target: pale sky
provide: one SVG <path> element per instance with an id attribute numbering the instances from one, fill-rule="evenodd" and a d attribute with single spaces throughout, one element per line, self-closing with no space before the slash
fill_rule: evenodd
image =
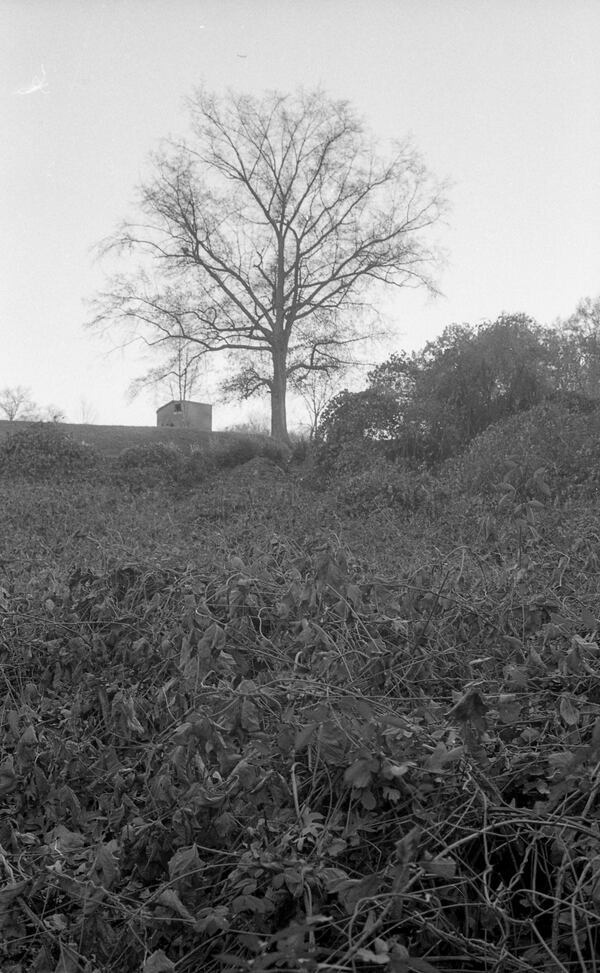
<path id="1" fill-rule="evenodd" d="M 89 314 L 85 304 L 103 284 L 103 272 L 91 250 L 122 218 L 135 216 L 135 188 L 160 137 L 188 133 L 184 99 L 199 82 L 218 92 L 230 88 L 255 94 L 322 85 L 332 97 L 350 100 L 382 140 L 410 135 L 432 173 L 451 182 L 449 222 L 438 233 L 448 259 L 439 281 L 443 296 L 431 303 L 423 292 L 394 291 L 384 308 L 397 333 L 388 350 L 418 348 L 449 324 L 494 319 L 502 312 L 524 312 L 546 325 L 571 313 L 581 298 L 600 296 L 600 8 L 599 0 L 5 0 L 0 0 L 0 386 L 28 385 L 36 402 L 60 406 L 71 421 L 82 421 L 82 400 L 100 423 L 152 425 L 163 394 L 128 401 L 127 386 L 145 367 L 133 351 L 108 353 L 108 346 L 82 327 Z M 216 428 L 240 418 L 240 409 L 215 405 Z"/>

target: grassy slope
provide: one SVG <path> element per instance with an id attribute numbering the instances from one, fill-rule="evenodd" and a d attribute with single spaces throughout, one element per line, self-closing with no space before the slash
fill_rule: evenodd
<path id="1" fill-rule="evenodd" d="M 108 456 L 117 456 L 124 448 L 150 443 L 172 443 L 185 450 L 209 441 L 225 440 L 233 434 L 222 432 L 209 433 L 195 430 L 164 427 L 123 426 L 60 423 L 59 429 L 72 436 L 76 442 L 84 442 Z M 33 427 L 36 423 L 0 421 L 0 443 L 12 432 Z"/>
<path id="2" fill-rule="evenodd" d="M 383 507 L 344 517 L 327 494 L 313 492 L 275 470 L 257 476 L 250 465 L 182 494 L 155 491 L 133 495 L 111 484 L 0 484 L 0 652 L 3 694 L 0 794 L 6 810 L 1 841 L 7 873 L 2 909 L 1 970 L 155 971 L 305 969 L 454 971 L 592 970 L 597 948 L 598 774 L 600 738 L 597 572 L 600 540 L 590 528 L 598 513 L 595 500 L 574 497 L 559 507 L 549 498 L 529 513 L 452 495 L 436 519 Z"/>

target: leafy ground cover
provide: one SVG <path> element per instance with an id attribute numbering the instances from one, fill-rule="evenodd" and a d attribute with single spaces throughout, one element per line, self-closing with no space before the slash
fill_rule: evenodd
<path id="1" fill-rule="evenodd" d="M 209 442 L 227 444 L 240 438 L 236 433 L 224 432 L 206 432 L 184 428 L 147 426 L 118 426 L 66 423 L 60 423 L 58 428 L 68 435 L 76 442 L 84 442 L 104 455 L 117 457 L 122 450 L 152 444 L 172 443 L 185 452 Z M 18 431 L 35 429 L 41 425 L 33 422 L 0 420 L 0 443 L 4 442 Z"/>
<path id="2" fill-rule="evenodd" d="M 75 463 L 69 479 L 38 465 L 36 477 L 19 477 L 12 466 L 0 479 L 0 659 L 3 703 L 0 713 L 0 968 L 6 973 L 96 973 L 272 970 L 442 973 L 595 970 L 600 962 L 600 699 L 598 503 L 594 476 L 578 477 L 570 492 L 551 465 L 530 470 L 513 456 L 496 469 L 497 429 L 456 468 L 395 491 L 370 489 L 364 475 L 322 488 L 317 477 L 258 456 L 230 470 L 211 468 L 200 483 L 151 476 L 108 474 Z M 493 469 L 488 491 L 474 476 L 474 466 Z"/>

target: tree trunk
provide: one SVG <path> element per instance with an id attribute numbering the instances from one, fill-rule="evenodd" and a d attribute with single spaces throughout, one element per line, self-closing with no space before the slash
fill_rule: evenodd
<path id="1" fill-rule="evenodd" d="M 286 403 L 286 388 L 287 384 L 286 367 L 286 350 L 273 348 L 273 377 L 271 387 L 271 435 L 274 440 L 288 444 L 289 440 L 287 428 Z"/>

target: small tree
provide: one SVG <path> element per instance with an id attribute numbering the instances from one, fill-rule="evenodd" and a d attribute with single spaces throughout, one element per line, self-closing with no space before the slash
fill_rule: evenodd
<path id="1" fill-rule="evenodd" d="M 557 336 L 561 352 L 561 373 L 562 387 L 569 391 L 573 391 L 595 399 L 600 398 L 600 298 L 586 298 L 579 303 L 574 313 L 565 320 L 556 321 Z"/>
<path id="2" fill-rule="evenodd" d="M 21 419 L 26 419 L 35 418 L 35 412 L 37 408 L 31 398 L 30 390 L 22 386 L 17 386 L 13 387 L 5 387 L 0 392 L 0 410 L 9 421 L 15 421 Z"/>
<path id="3" fill-rule="evenodd" d="M 59 407 L 53 404 L 49 404 L 48 406 L 36 410 L 35 414 L 35 418 L 40 421 L 55 423 L 61 423 L 65 421 L 65 412 Z"/>
<path id="4" fill-rule="evenodd" d="M 154 159 L 154 176 L 140 188 L 141 222 L 126 222 L 102 248 L 150 258 L 152 275 L 142 269 L 114 279 L 97 301 L 96 325 L 124 324 L 150 345 L 172 349 L 174 341 L 187 340 L 202 353 L 229 353 L 240 367 L 232 381 L 243 396 L 267 390 L 271 404 L 271 435 L 287 440 L 286 396 L 288 384 L 314 371 L 329 370 L 345 355 L 345 347 L 368 328 L 360 314 L 375 285 L 434 287 L 430 275 L 436 257 L 426 237 L 442 211 L 442 193 L 409 143 L 399 144 L 389 158 L 383 158 L 349 103 L 328 99 L 321 91 L 299 92 L 294 97 L 272 92 L 261 99 L 230 93 L 224 100 L 199 89 L 189 103 L 192 135 L 191 141 L 167 141 Z"/>
<path id="5" fill-rule="evenodd" d="M 321 419 L 329 403 L 341 389 L 342 373 L 338 372 L 330 373 L 313 371 L 300 380 L 295 381 L 294 389 L 304 404 L 309 420 L 309 438 L 311 442 L 315 440 Z"/>
<path id="6" fill-rule="evenodd" d="M 185 340 L 174 340 L 167 355 L 163 354 L 161 364 L 152 368 L 144 375 L 135 380 L 130 387 L 130 395 L 134 398 L 141 392 L 150 387 L 167 389 L 172 398 L 179 401 L 183 401 L 191 399 L 198 385 L 205 361 L 205 354 L 201 351 L 197 351 L 193 343 Z M 159 350 L 164 351 L 162 345 Z"/>
<path id="7" fill-rule="evenodd" d="M 79 403 L 79 421 L 83 424 L 93 424 L 96 422 L 98 414 L 96 409 L 90 401 L 85 396 L 81 396 Z"/>
<path id="8" fill-rule="evenodd" d="M 7 387 L 0 391 L 0 410 L 9 421 L 39 421 L 56 423 L 64 421 L 65 417 L 63 410 L 52 404 L 45 407 L 38 406 L 31 398 L 29 390 L 21 386 Z"/>

